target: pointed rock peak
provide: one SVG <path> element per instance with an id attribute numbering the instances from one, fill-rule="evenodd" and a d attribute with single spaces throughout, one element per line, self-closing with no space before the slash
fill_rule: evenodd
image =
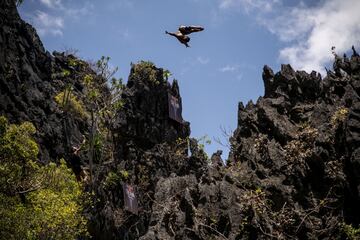
<path id="1" fill-rule="evenodd" d="M 291 79 L 295 77 L 295 72 L 291 66 L 290 64 L 283 64 L 282 63 L 281 68 L 280 74 L 287 79 Z"/>
<path id="2" fill-rule="evenodd" d="M 273 70 L 267 65 L 266 65 L 263 67 L 263 71 L 262 76 L 264 81 L 266 81 L 273 78 L 274 76 Z"/>
<path id="3" fill-rule="evenodd" d="M 358 57 L 359 57 L 359 55 L 356 50 L 354 46 L 352 46 L 353 55 L 351 56 Z"/>
<path id="4" fill-rule="evenodd" d="M 274 90 L 272 86 L 273 85 L 273 81 L 274 75 L 273 71 L 269 66 L 265 65 L 263 68 L 263 71 L 262 76 L 264 84 L 265 92 L 265 97 L 269 97 L 271 96 L 271 92 L 275 91 Z"/>
<path id="5" fill-rule="evenodd" d="M 172 83 L 171 90 L 172 95 L 176 97 L 180 97 L 180 93 L 179 88 L 178 81 L 174 79 Z"/>

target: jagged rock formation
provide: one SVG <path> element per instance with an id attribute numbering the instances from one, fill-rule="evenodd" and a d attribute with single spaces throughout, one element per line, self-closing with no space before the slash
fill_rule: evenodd
<path id="1" fill-rule="evenodd" d="M 1 1 L 0 6 L 0 110 L 0 114 L 6 116 L 10 122 L 18 123 L 25 121 L 31 121 L 35 126 L 37 130 L 37 134 L 36 138 L 40 148 L 40 161 L 46 162 L 64 157 L 70 161 L 74 159 L 71 153 L 71 147 L 80 143 L 88 128 L 88 122 L 82 118 L 75 115 L 71 115 L 65 116 L 54 98 L 60 92 L 64 90 L 67 85 L 73 86 L 72 94 L 81 99 L 83 94 L 83 85 L 81 81 L 83 75 L 88 73 L 95 74 L 87 64 L 70 64 L 76 60 L 74 56 L 57 53 L 51 54 L 45 50 L 34 28 L 30 25 L 21 20 L 13 1 Z M 80 163 L 75 163 L 79 167 Z M 79 60 L 79 63 L 85 63 Z"/>
<path id="2" fill-rule="evenodd" d="M 135 239 L 146 233 L 150 221 L 152 201 L 157 181 L 161 178 L 166 178 L 172 175 L 198 174 L 199 165 L 203 166 L 202 160 L 195 156 L 188 157 L 187 143 L 190 133 L 189 122 L 178 122 L 169 118 L 168 101 L 168 93 L 176 97 L 181 101 L 178 85 L 176 79 L 171 85 L 164 78 L 162 69 L 157 68 L 150 63 L 141 63 L 132 67 L 127 85 L 122 95 L 124 106 L 118 113 L 112 126 L 115 148 L 115 160 L 107 164 L 102 178 L 98 180 L 99 184 L 96 188 L 101 199 L 94 211 L 97 220 L 93 222 L 94 226 L 94 235 L 99 239 L 121 239 L 127 237 Z M 123 209 L 124 205 L 122 185 L 125 182 L 136 186 L 137 194 L 141 208 L 138 216 L 132 216 Z M 106 184 L 109 174 L 115 174 L 123 181 L 117 181 L 110 186 Z M 124 172 L 129 177 L 124 177 Z"/>
<path id="3" fill-rule="evenodd" d="M 135 230 L 127 230 L 125 237 L 144 239 L 299 239 L 348 238 L 347 225 L 357 226 L 359 220 L 358 167 L 359 125 L 359 69 L 359 57 L 354 54 L 350 61 L 352 67 L 339 75 L 330 71 L 324 79 L 314 72 L 308 74 L 302 71 L 295 72 L 289 65 L 283 65 L 281 71 L 275 75 L 269 67 L 264 67 L 265 96 L 255 104 L 250 102 L 245 108 L 240 102 L 239 111 L 238 127 L 231 140 L 232 146 L 230 159 L 226 168 L 216 164 L 209 166 L 202 155 L 193 151 L 192 158 L 185 155 L 176 155 L 177 145 L 157 144 L 144 155 L 134 154 L 139 157 L 128 166 L 138 166 L 145 159 L 144 163 L 149 166 L 156 165 L 156 168 L 143 167 L 147 172 L 131 171 L 137 178 L 152 176 L 150 188 L 144 190 L 140 181 L 133 181 L 139 188 L 139 197 L 144 200 L 144 194 L 149 197 L 140 205 L 147 206 L 143 213 L 147 220 L 140 223 L 137 217 L 131 223 Z M 194 156 L 198 156 L 198 166 L 194 166 Z M 184 168 L 173 168 L 164 166 L 180 166 Z M 164 158 L 164 151 L 170 157 Z M 149 155 L 158 156 L 150 159 Z M 220 157 L 219 153 L 212 158 Z M 179 152 L 187 152 L 184 148 Z M 185 171 L 191 167 L 192 171 Z"/>
<path id="4" fill-rule="evenodd" d="M 295 237 L 301 239 L 338 238 L 341 234 L 341 224 L 345 222 L 355 225 L 359 224 L 359 165 L 360 127 L 359 76 L 359 57 L 355 52 L 350 60 L 345 58 L 337 58 L 342 63 L 348 62 L 348 67 L 343 67 L 343 72 L 334 73 L 329 71 L 324 79 L 314 72 L 308 74 L 302 71 L 295 72 L 290 65 L 282 65 L 281 71 L 275 74 L 268 66 L 264 66 L 263 77 L 265 88 L 265 96 L 258 99 L 256 104 L 249 102 L 245 108 L 242 103 L 239 104 L 238 127 L 232 139 L 232 153 L 231 165 L 240 165 L 240 174 L 244 181 L 250 182 L 263 190 L 270 202 L 268 211 L 277 215 L 271 218 L 260 214 L 260 219 L 256 219 L 258 227 L 268 234 L 284 238 Z M 261 231 L 258 236 L 262 235 Z"/>
<path id="5" fill-rule="evenodd" d="M 263 75 L 265 94 L 255 103 L 249 102 L 245 107 L 240 102 L 238 112 L 238 127 L 231 139 L 231 150 L 229 160 L 226 166 L 221 165 L 221 150 L 208 160 L 196 141 L 189 138 L 190 126 L 188 122 L 178 122 L 169 118 L 168 101 L 169 93 L 181 100 L 178 83 L 169 84 L 164 74 L 164 70 L 149 63 L 133 64 L 128 82 L 122 94 L 123 107 L 117 111 L 114 120 L 106 126 L 111 132 L 114 149 L 107 149 L 112 157 L 96 163 L 94 180 L 87 188 L 95 193 L 94 207 L 86 212 L 90 220 L 89 231 L 95 239 L 317 239 L 345 239 L 351 237 L 351 226 L 356 227 L 360 222 L 359 192 L 360 178 L 360 57 L 355 51 L 351 59 L 336 56 L 333 72 L 329 71 L 323 80 L 319 74 L 293 70 L 290 65 L 282 65 L 281 71 L 275 74 L 268 66 L 264 66 Z M 68 86 L 72 86 L 72 94 L 82 101 L 85 113 L 91 107 L 84 97 L 86 90 L 83 80 L 85 76 L 90 74 L 102 84 L 101 93 L 105 100 L 109 93 L 103 78 L 97 75 L 88 64 L 70 55 L 46 52 L 34 29 L 20 19 L 13 1 L 1 1 L 0 9 L 0 115 L 6 115 L 11 122 L 32 121 L 38 130 L 37 140 L 41 148 L 40 161 L 49 162 L 64 157 L 77 173 L 82 169 L 87 169 L 89 162 L 85 153 L 74 154 L 72 147 L 80 144 L 89 132 L 91 119 L 81 114 L 67 114 L 55 100 L 56 96 Z M 125 211 L 122 186 L 123 182 L 135 186 L 139 207 L 138 215 Z"/>

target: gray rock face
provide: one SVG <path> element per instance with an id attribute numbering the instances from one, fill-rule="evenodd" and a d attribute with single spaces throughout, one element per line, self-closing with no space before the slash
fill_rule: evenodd
<path id="1" fill-rule="evenodd" d="M 178 122 L 169 118 L 168 99 L 169 94 L 175 97 L 181 101 L 178 84 L 175 79 L 171 86 L 170 83 L 164 79 L 163 69 L 157 68 L 151 64 L 145 69 L 141 69 L 142 64 L 140 63 L 132 67 L 128 82 L 122 97 L 124 101 L 124 108 L 118 114 L 115 122 L 113 126 L 113 130 L 117 135 L 117 143 L 123 145 L 116 148 L 124 148 L 126 143 L 131 140 L 139 148 L 148 149 L 159 143 L 168 142 L 175 142 L 178 138 L 185 139 L 190 135 L 190 123 L 185 121 Z M 147 71 L 149 67 L 154 75 L 154 79 L 150 79 Z M 138 65 L 139 71 L 135 71 Z"/>
<path id="2" fill-rule="evenodd" d="M 33 123 L 37 130 L 37 134 L 36 138 L 40 148 L 40 161 L 46 162 L 64 157 L 70 161 L 75 161 L 70 150 L 72 146 L 79 144 L 82 140 L 82 136 L 86 131 L 88 123 L 82 119 L 71 116 L 65 116 L 59 106 L 55 101 L 55 96 L 65 88 L 66 84 L 71 84 L 75 87 L 72 93 L 80 97 L 82 93 L 82 87 L 79 72 L 93 72 L 90 68 L 85 69 L 75 68 L 69 65 L 69 60 L 75 58 L 72 56 L 67 56 L 55 53 L 52 55 L 45 50 L 34 28 L 20 19 L 14 1 L 6 0 L 8 1 L 1 1 L 0 16 L 0 115 L 4 115 L 13 123 L 17 123 L 25 121 L 29 121 Z M 63 76 L 63 71 L 68 71 L 69 76 Z M 79 166 L 81 161 L 77 161 L 76 165 Z M 66 124 L 67 130 L 64 129 Z"/>
<path id="3" fill-rule="evenodd" d="M 257 229 L 257 237 L 264 237 L 272 235 L 277 238 L 313 239 L 339 237 L 344 236 L 340 225 L 344 223 L 356 226 L 359 222 L 359 167 L 358 163 L 360 142 L 359 93 L 358 85 L 360 77 L 359 66 L 359 57 L 355 53 L 351 59 L 336 57 L 337 66 L 340 74 L 331 72 L 323 79 L 314 72 L 308 74 L 302 71 L 295 72 L 289 65 L 282 65 L 280 72 L 275 74 L 268 66 L 264 67 L 263 78 L 265 86 L 265 98 L 259 98 L 256 104 L 249 103 L 245 108 L 241 102 L 239 106 L 239 123 L 234 135 L 231 140 L 232 146 L 230 165 L 239 165 L 240 175 L 251 176 L 251 181 L 263 190 L 272 204 L 268 211 L 279 216 L 287 210 L 286 225 L 275 225 L 269 222 L 276 221 L 276 217 L 259 219 L 262 230 Z M 354 67 L 349 68 L 349 64 Z"/>
<path id="4" fill-rule="evenodd" d="M 207 162 L 197 150 L 192 156 L 188 156 L 188 149 L 190 129 L 187 121 L 177 122 L 169 117 L 168 98 L 169 94 L 177 98 L 182 103 L 177 80 L 171 84 L 164 79 L 163 69 L 157 68 L 152 64 L 143 62 L 132 66 L 128 82 L 122 96 L 124 107 L 118 112 L 111 128 L 114 136 L 115 150 L 115 160 L 107 166 L 98 181 L 97 193 L 101 200 L 93 213 L 95 217 L 92 228 L 93 235 L 98 239 L 137 239 L 143 235 L 150 236 L 155 233 L 157 238 L 166 236 L 166 234 L 150 230 L 150 226 L 158 221 L 157 217 L 161 215 L 153 206 L 158 193 L 157 186 L 167 179 L 173 179 L 176 184 L 178 177 L 185 179 L 189 176 L 201 176 L 207 167 Z M 138 215 L 132 215 L 123 209 L 124 205 L 121 185 L 123 181 L 135 186 L 140 208 Z M 112 172 L 120 175 L 124 170 L 128 174 L 128 178 L 119 182 L 110 188 L 105 187 L 102 183 L 106 181 L 106 174 Z M 178 188 L 181 184 L 173 185 L 166 183 L 164 191 L 169 191 L 168 187 Z"/>

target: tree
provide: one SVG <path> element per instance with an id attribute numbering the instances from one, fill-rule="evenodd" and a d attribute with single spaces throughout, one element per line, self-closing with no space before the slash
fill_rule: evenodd
<path id="1" fill-rule="evenodd" d="M 111 68 L 109 64 L 110 57 L 102 56 L 100 60 L 93 64 L 93 68 L 97 75 L 92 75 L 88 74 L 84 76 L 83 81 L 86 88 L 85 93 L 85 98 L 89 107 L 90 105 L 90 110 L 91 127 L 89 132 L 88 143 L 89 147 L 88 151 L 89 155 L 90 179 L 92 184 L 94 181 L 94 162 L 99 162 L 107 158 L 111 161 L 111 156 L 103 156 L 103 153 L 112 154 L 113 148 L 111 132 L 109 128 L 111 126 L 117 111 L 122 108 L 123 104 L 121 96 L 124 86 L 121 79 L 114 78 L 114 74 L 117 72 L 118 68 Z M 109 91 L 109 95 L 103 90 L 107 88 Z M 107 151 L 103 151 L 105 147 Z"/>
<path id="2" fill-rule="evenodd" d="M 19 125 L 9 124 L 5 117 L 0 116 L 0 233 L 0 239 L 77 239 L 77 237 L 87 235 L 86 226 L 87 222 L 85 218 L 82 214 L 84 205 L 84 197 L 81 185 L 77 182 L 72 170 L 67 167 L 65 160 L 60 160 L 60 164 L 51 163 L 44 166 L 37 163 L 38 146 L 32 137 L 36 130 L 34 126 L 29 122 L 25 122 Z"/>

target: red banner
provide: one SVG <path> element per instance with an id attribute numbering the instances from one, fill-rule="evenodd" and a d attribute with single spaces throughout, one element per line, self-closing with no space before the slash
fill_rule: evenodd
<path id="1" fill-rule="evenodd" d="M 184 122 L 183 121 L 182 116 L 182 108 L 181 103 L 178 98 L 174 96 L 169 93 L 168 96 L 168 101 L 169 117 L 174 120 L 180 123 Z"/>
<path id="2" fill-rule="evenodd" d="M 123 187 L 124 205 L 126 210 L 132 212 L 132 213 L 137 215 L 138 213 L 138 206 L 137 199 L 135 193 L 135 188 L 132 186 L 127 184 L 123 184 L 122 187 Z"/>

